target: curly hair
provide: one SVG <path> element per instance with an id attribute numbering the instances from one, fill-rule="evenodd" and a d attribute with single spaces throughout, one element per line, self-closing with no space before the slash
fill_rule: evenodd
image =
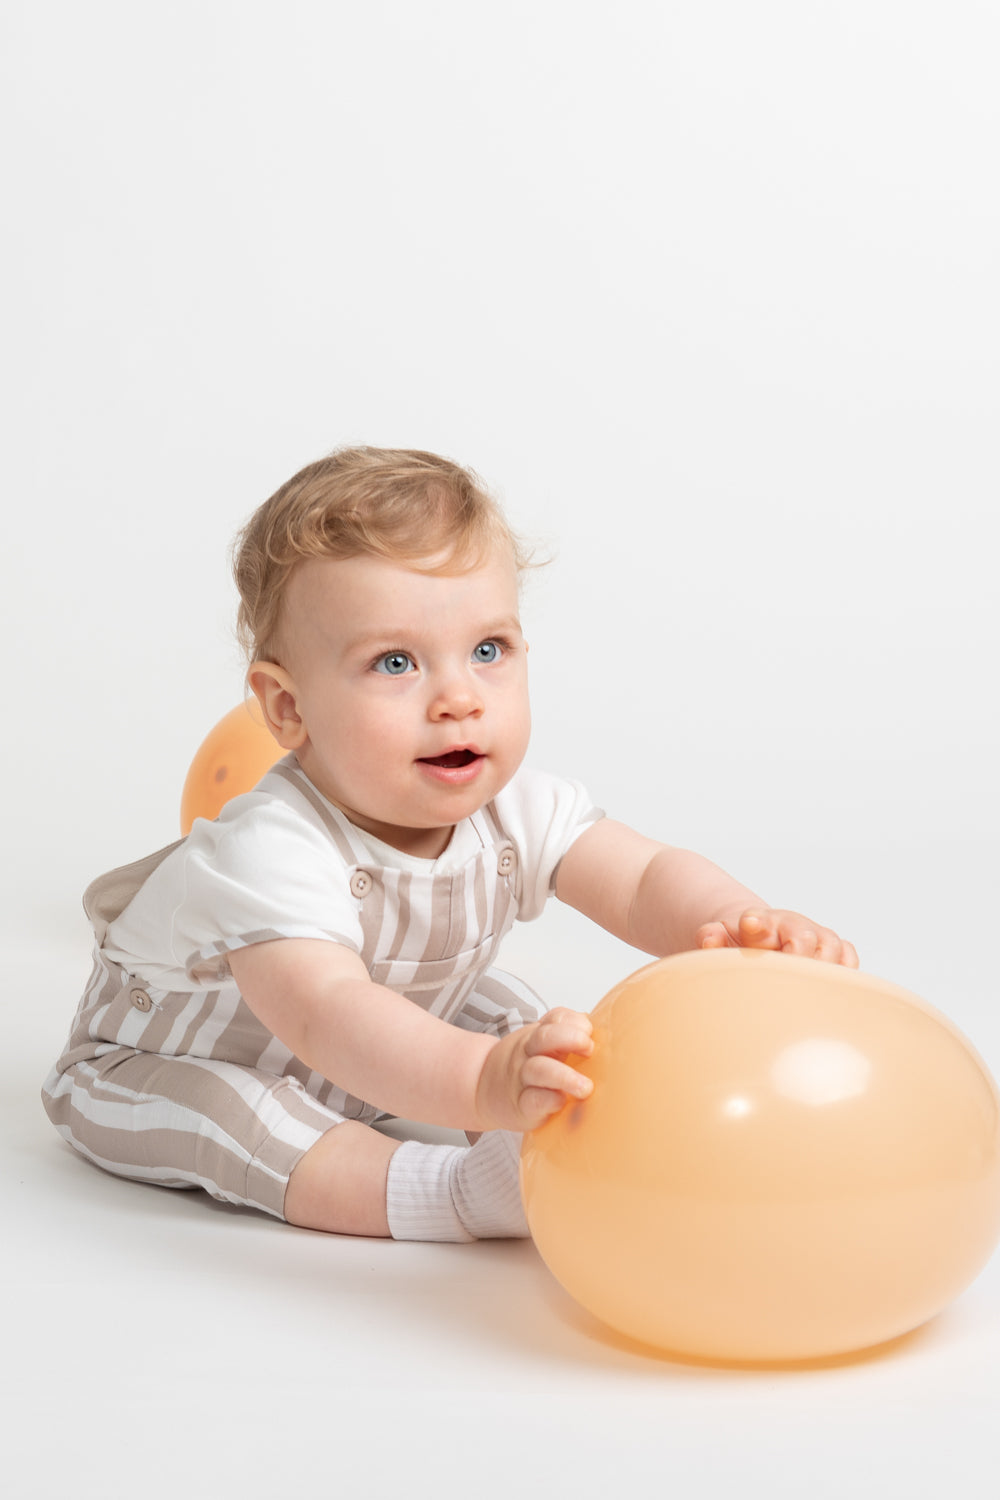
<path id="1" fill-rule="evenodd" d="M 498 547 L 507 547 L 519 572 L 531 564 L 529 552 L 509 526 L 499 506 L 473 471 L 432 453 L 417 450 L 344 447 L 300 470 L 259 507 L 237 536 L 233 549 L 233 572 L 240 598 L 236 632 L 249 662 L 273 657 L 283 600 L 289 578 L 298 564 L 311 557 L 347 558 L 370 555 L 407 563 L 433 573 L 448 574 L 472 569 Z"/>

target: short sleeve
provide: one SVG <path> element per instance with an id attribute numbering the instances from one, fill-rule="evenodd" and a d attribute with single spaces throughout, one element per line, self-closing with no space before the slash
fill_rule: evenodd
<path id="1" fill-rule="evenodd" d="M 228 815 L 215 822 L 197 820 L 184 843 L 156 870 L 109 932 L 113 947 L 136 957 L 149 970 L 173 971 L 200 985 L 229 978 L 227 954 L 237 949 L 277 938 L 308 938 L 339 942 L 360 953 L 363 941 L 357 902 L 349 890 L 349 869 L 324 831 L 281 800 L 251 793 L 231 803 Z"/>
<path id="2" fill-rule="evenodd" d="M 559 863 L 580 834 L 604 816 L 603 810 L 595 806 L 585 788 L 578 782 L 562 779 L 529 768 L 521 770 L 495 800 L 493 807 L 502 831 L 513 843 L 519 855 L 516 888 L 519 920 L 532 920 L 539 916 L 554 889 Z"/>
<path id="3" fill-rule="evenodd" d="M 223 956 L 234 949 L 277 938 L 310 938 L 336 941 L 361 952 L 362 936 L 356 900 L 350 893 L 345 864 L 324 834 L 281 802 L 270 802 L 230 824 L 202 823 L 190 837 L 184 865 L 183 896 L 173 916 L 173 951 L 190 978 L 204 979 L 229 970 Z"/>

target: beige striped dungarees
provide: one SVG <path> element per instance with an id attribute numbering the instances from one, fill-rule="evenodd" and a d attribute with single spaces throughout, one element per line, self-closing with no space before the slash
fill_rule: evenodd
<path id="1" fill-rule="evenodd" d="M 95 965 L 63 1052 L 43 1086 L 43 1102 L 58 1131 L 76 1150 L 105 1169 L 127 1177 L 174 1187 L 198 1187 L 227 1202 L 249 1205 L 281 1217 L 288 1178 L 299 1159 L 326 1131 L 348 1118 L 370 1124 L 387 1116 L 309 1069 L 260 1023 L 243 1002 L 231 977 L 194 992 L 168 992 L 136 979 L 101 950 L 107 930 L 159 863 L 181 847 L 182 842 L 95 880 L 83 899 L 96 936 Z M 362 956 L 372 977 L 458 1027 L 500 1036 L 535 1019 L 543 1008 L 527 986 L 492 967 L 501 940 L 516 918 L 515 880 L 517 852 L 489 810 L 483 808 L 472 820 L 482 844 L 477 855 L 453 873 L 425 874 L 379 866 L 346 819 L 337 820 L 315 801 L 345 862 L 352 895 L 359 904 L 364 940 Z"/>

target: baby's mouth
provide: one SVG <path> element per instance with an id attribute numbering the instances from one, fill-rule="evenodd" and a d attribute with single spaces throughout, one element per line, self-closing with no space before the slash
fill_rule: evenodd
<path id="1" fill-rule="evenodd" d="M 421 758 L 422 763 L 450 769 L 458 769 L 469 765 L 476 760 L 480 758 L 477 752 L 470 749 L 460 749 L 435 757 L 427 757 Z"/>

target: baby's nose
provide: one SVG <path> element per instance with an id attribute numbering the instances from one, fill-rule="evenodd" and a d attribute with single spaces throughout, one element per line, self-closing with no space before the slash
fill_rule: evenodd
<path id="1" fill-rule="evenodd" d="M 483 701 L 475 680 L 469 676 L 455 673 L 440 684 L 432 700 L 431 713 L 433 718 L 464 718 L 480 714 L 483 709 Z"/>

